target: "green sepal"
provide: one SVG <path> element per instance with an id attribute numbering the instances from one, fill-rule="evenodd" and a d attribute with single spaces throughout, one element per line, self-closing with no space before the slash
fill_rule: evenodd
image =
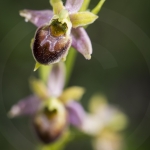
<path id="1" fill-rule="evenodd" d="M 40 66 L 41 68 L 41 64 L 37 62 L 36 63 L 34 69 L 35 72 Z"/>
<path id="2" fill-rule="evenodd" d="M 48 99 L 49 96 L 48 91 L 45 84 L 40 80 L 37 79 L 32 77 L 33 78 L 30 78 L 29 82 L 30 80 L 30 87 L 34 94 L 36 95 L 43 100 Z"/>
<path id="3" fill-rule="evenodd" d="M 85 92 L 85 89 L 82 87 L 77 86 L 73 86 L 71 87 L 70 87 L 64 90 L 60 97 L 59 98 L 63 103 L 67 103 L 71 100 L 74 100 L 79 101 L 82 97 Z"/>
<path id="4" fill-rule="evenodd" d="M 72 25 L 75 29 L 76 28 L 80 26 L 85 26 L 94 22 L 98 17 L 98 16 L 90 12 L 86 11 L 84 12 L 78 12 L 74 14 L 72 14 L 70 15 L 70 19 L 72 23 Z"/>

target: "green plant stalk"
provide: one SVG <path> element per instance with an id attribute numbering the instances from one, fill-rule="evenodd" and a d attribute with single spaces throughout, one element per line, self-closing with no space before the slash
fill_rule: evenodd
<path id="1" fill-rule="evenodd" d="M 77 54 L 77 51 L 73 48 L 71 47 L 69 51 L 69 54 L 68 54 L 66 62 L 65 61 L 66 67 L 66 85 L 67 85 L 70 79 L 74 66 Z"/>
<path id="2" fill-rule="evenodd" d="M 41 65 L 38 70 L 39 72 L 38 71 L 39 77 L 44 83 L 46 83 L 52 67 L 52 65 L 47 66 Z"/>

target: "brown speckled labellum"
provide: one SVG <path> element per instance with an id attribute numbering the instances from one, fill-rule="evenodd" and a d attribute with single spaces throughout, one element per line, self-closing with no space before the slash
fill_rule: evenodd
<path id="1" fill-rule="evenodd" d="M 50 25 L 46 25 L 39 28 L 36 33 L 35 36 L 32 50 L 35 60 L 41 64 L 46 65 L 59 62 L 60 60 L 66 56 L 71 45 L 71 40 L 70 36 L 66 36 L 65 34 L 67 29 L 67 26 L 68 25 L 59 23 L 57 20 L 54 20 Z"/>
<path id="2" fill-rule="evenodd" d="M 58 113 L 57 110 L 56 110 L 52 112 L 43 112 L 36 114 L 36 115 L 33 122 L 34 127 L 37 134 L 41 141 L 43 141 L 43 143 L 48 144 L 55 141 L 56 140 L 62 135 L 67 128 L 68 124 L 68 116 L 66 111 L 65 109 L 60 113 Z"/>

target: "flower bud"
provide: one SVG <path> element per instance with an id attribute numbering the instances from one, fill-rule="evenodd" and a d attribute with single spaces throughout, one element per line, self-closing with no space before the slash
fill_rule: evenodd
<path id="1" fill-rule="evenodd" d="M 36 61 L 41 64 L 46 65 L 56 63 L 60 61 L 61 59 L 65 59 L 66 56 L 71 45 L 71 37 L 68 35 L 66 35 L 67 29 L 68 31 L 67 25 L 65 22 L 64 24 L 60 23 L 57 19 L 54 19 L 51 23 L 50 25 L 45 25 L 39 28 L 36 33 L 32 49 L 33 55 Z"/>
<path id="2" fill-rule="evenodd" d="M 36 115 L 33 121 L 34 126 L 37 133 L 37 134 L 42 141 L 47 144 L 52 142 L 56 140 L 61 136 L 67 127 L 68 119 L 67 113 L 65 108 L 62 104 L 58 106 L 58 108 L 49 109 L 48 107 L 44 107 L 42 111 Z"/>

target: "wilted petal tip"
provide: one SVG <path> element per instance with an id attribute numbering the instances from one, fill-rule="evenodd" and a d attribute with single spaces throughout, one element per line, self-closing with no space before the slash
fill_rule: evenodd
<path id="1" fill-rule="evenodd" d="M 23 10 L 19 11 L 20 16 L 25 18 L 25 21 L 28 22 L 31 18 L 32 17 L 30 13 L 28 12 L 26 11 L 28 10 Z"/>
<path id="2" fill-rule="evenodd" d="M 91 55 L 84 55 L 84 57 L 88 60 L 92 59 L 91 58 Z"/>

